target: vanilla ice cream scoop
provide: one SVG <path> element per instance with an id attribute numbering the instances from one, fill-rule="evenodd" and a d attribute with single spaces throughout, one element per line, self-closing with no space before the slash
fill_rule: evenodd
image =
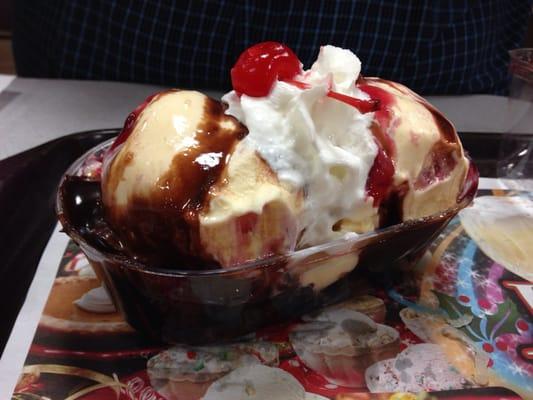
<path id="1" fill-rule="evenodd" d="M 460 195 L 470 163 L 465 156 L 461 143 L 453 125 L 443 115 L 424 99 L 401 84 L 377 78 L 365 78 L 359 85 L 360 89 L 368 93 L 371 97 L 380 101 L 380 109 L 374 113 L 373 129 L 376 139 L 380 141 L 383 149 L 389 153 L 394 165 L 393 182 L 389 187 L 384 206 L 388 210 L 382 210 L 382 224 L 388 225 L 399 222 L 428 216 L 453 206 Z"/>
<path id="2" fill-rule="evenodd" d="M 269 167 L 254 151 L 239 145 L 247 133 L 247 128 L 234 118 L 224 113 L 223 104 L 195 91 L 168 91 L 152 97 L 132 114 L 104 162 L 101 190 L 106 220 L 111 225 L 130 254 L 153 264 L 183 268 L 203 268 L 221 265 L 232 265 L 264 255 L 277 254 L 291 250 L 294 246 L 297 232 L 295 218 L 298 206 L 298 192 L 289 192 L 280 185 L 276 176 Z"/>
<path id="3" fill-rule="evenodd" d="M 186 262 L 199 263 L 213 261 L 204 252 L 199 235 L 198 215 L 205 209 L 210 188 L 221 177 L 229 155 L 235 146 L 246 134 L 247 129 L 234 118 L 225 114 L 221 104 L 198 92 L 192 91 L 168 91 L 152 97 L 128 119 L 124 129 L 104 161 L 102 181 L 102 197 L 106 218 L 132 255 L 150 259 L 157 264 Z"/>

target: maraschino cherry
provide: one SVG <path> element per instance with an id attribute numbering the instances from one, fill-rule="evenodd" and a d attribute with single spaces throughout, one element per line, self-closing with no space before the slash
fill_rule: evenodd
<path id="1" fill-rule="evenodd" d="M 231 77 L 233 89 L 239 94 L 245 94 L 252 97 L 263 97 L 269 94 L 273 85 L 276 80 L 292 79 L 301 72 L 302 64 L 292 50 L 283 44 L 277 42 L 270 41 L 257 44 L 249 48 L 242 53 L 234 66 L 231 70 Z"/>
<path id="2" fill-rule="evenodd" d="M 308 84 L 294 79 L 302 70 L 301 62 L 291 49 L 281 43 L 269 41 L 257 44 L 247 49 L 241 54 L 231 72 L 231 76 L 233 88 L 238 94 L 245 94 L 252 97 L 264 97 L 270 93 L 275 81 L 284 81 L 302 89 L 310 88 Z M 379 108 L 379 100 L 362 100 L 329 90 L 327 96 L 357 108 L 362 113 L 373 112 Z"/>

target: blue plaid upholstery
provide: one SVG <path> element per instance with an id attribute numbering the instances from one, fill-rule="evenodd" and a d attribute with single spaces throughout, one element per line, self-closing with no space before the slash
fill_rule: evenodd
<path id="1" fill-rule="evenodd" d="M 363 74 L 370 76 L 379 76 L 401 82 L 423 94 L 468 93 L 504 93 L 507 85 L 508 49 L 520 47 L 531 9 L 532 0 L 485 0 L 481 1 L 439 0 L 416 1 L 338 0 L 320 1 L 304 0 L 210 1 L 188 0 L 183 1 L 117 0 L 65 0 L 61 1 L 19 0 L 15 2 L 15 55 L 19 75 L 148 82 L 170 86 L 218 89 L 224 90 L 230 87 L 229 70 L 242 50 L 254 43 L 266 40 L 274 40 L 286 43 L 297 53 L 306 67 L 315 59 L 319 46 L 327 43 L 352 49 L 363 61 Z"/>

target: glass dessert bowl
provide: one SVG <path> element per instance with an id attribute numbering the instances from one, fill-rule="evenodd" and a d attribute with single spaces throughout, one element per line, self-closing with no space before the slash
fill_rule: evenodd
<path id="1" fill-rule="evenodd" d="M 150 96 L 129 115 L 118 137 L 95 148 L 75 162 L 61 180 L 56 210 L 66 233 L 78 243 L 130 325 L 155 338 L 172 343 L 205 343 L 236 338 L 269 324 L 290 320 L 358 293 L 363 271 L 381 271 L 376 280 L 382 288 L 393 265 L 414 261 L 453 216 L 472 200 L 478 183 L 475 168 L 465 155 L 453 125 L 433 106 L 400 83 L 360 76 L 361 62 L 351 51 L 323 45 L 315 63 L 306 71 L 292 50 L 278 42 L 263 42 L 243 51 L 231 72 L 233 90 L 217 101 L 197 91 L 172 89 Z"/>
<path id="2" fill-rule="evenodd" d="M 164 342 L 199 344 L 234 339 L 268 325 L 293 319 L 325 306 L 339 302 L 353 295 L 359 280 L 357 272 L 361 270 L 392 271 L 396 265 L 412 264 L 457 213 L 472 201 L 477 185 L 477 175 L 472 164 L 463 189 L 463 193 L 456 206 L 430 216 L 405 222 L 364 234 L 349 236 L 328 243 L 262 259 L 225 269 L 199 270 L 188 268 L 186 262 L 177 269 L 154 268 L 119 252 L 104 240 L 106 232 L 100 228 L 101 220 L 98 214 L 100 198 L 99 181 L 94 179 L 92 163 L 113 144 L 111 139 L 95 147 L 78 159 L 65 173 L 60 183 L 56 206 L 57 214 L 65 232 L 79 245 L 107 289 L 113 301 L 131 326 L 153 338 Z"/>

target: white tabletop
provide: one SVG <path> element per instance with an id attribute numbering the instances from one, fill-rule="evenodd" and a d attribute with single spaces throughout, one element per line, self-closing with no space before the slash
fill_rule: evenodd
<path id="1" fill-rule="evenodd" d="M 121 127 L 128 114 L 149 95 L 163 89 L 159 86 L 116 82 L 15 78 L 2 90 L 2 79 L 0 82 L 0 159 L 4 158 L 59 137 L 79 131 Z M 208 92 L 211 96 L 220 96 L 220 93 Z M 8 80 L 4 74 L 4 82 Z"/>
<path id="2" fill-rule="evenodd" d="M 16 76 L 12 75 L 0 74 L 0 92 L 4 90 L 12 81 L 15 77 Z"/>

